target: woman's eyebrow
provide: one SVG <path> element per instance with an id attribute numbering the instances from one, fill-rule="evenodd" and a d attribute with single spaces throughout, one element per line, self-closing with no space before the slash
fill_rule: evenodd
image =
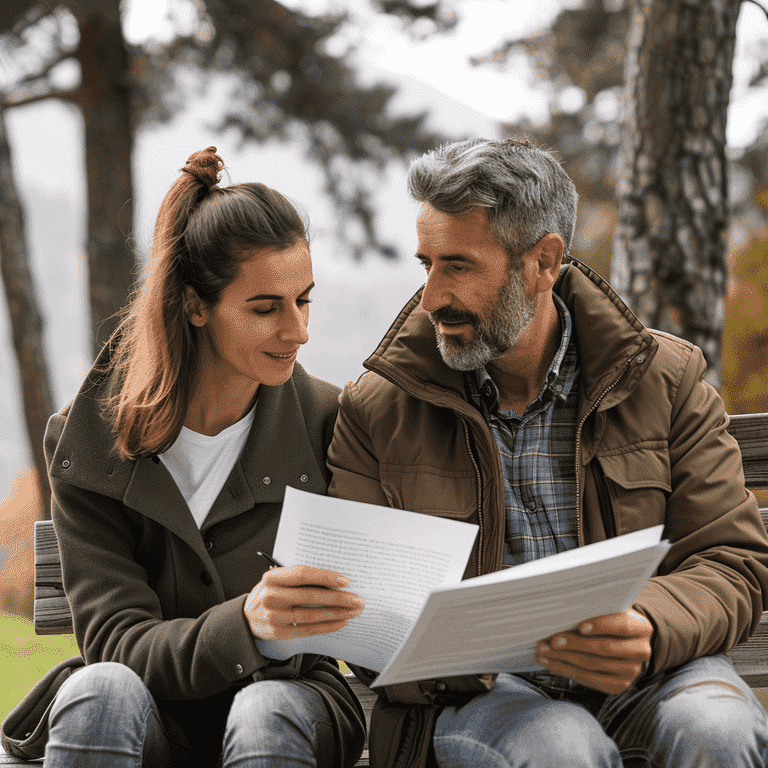
<path id="1" fill-rule="evenodd" d="M 282 300 L 285 298 L 283 295 L 271 294 L 259 294 L 246 299 L 247 302 L 261 300 Z M 309 292 L 315 287 L 315 283 L 313 282 L 303 291 L 298 296 L 303 296 Z"/>

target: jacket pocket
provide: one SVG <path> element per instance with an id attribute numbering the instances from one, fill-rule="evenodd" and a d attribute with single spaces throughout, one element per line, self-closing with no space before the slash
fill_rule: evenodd
<path id="1" fill-rule="evenodd" d="M 382 464 L 380 468 L 381 484 L 390 505 L 395 508 L 449 518 L 465 520 L 476 512 L 477 504 L 476 478 L 473 471 L 451 471 L 440 468 L 425 466 Z"/>
<path id="2" fill-rule="evenodd" d="M 667 502 L 671 489 L 671 467 L 667 445 L 655 445 L 651 447 L 645 446 L 607 455 L 596 455 L 595 458 L 604 476 L 616 526 L 616 536 L 665 523 Z"/>

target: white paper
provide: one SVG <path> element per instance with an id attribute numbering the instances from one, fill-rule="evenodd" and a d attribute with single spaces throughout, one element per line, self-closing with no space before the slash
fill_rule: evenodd
<path id="1" fill-rule="evenodd" d="M 365 602 L 365 610 L 339 631 L 290 640 L 256 641 L 262 655 L 275 659 L 284 659 L 301 652 L 325 654 L 377 671 L 383 668 L 408 635 L 430 591 L 444 584 L 461 581 L 479 526 L 453 520 L 312 494 L 287 486 L 273 554 L 282 565 L 306 565 L 340 572 L 351 580 L 347 590 L 361 596 Z"/>
<path id="2" fill-rule="evenodd" d="M 586 619 L 629 609 L 642 586 L 653 573 L 669 548 L 668 542 L 660 542 L 663 525 L 547 557 L 505 570 L 466 580 L 454 586 L 437 589 L 430 594 L 419 619 L 405 642 L 373 683 L 372 687 L 424 679 L 474 673 L 542 669 L 535 661 L 535 649 L 538 641 L 558 632 L 573 628 Z"/>

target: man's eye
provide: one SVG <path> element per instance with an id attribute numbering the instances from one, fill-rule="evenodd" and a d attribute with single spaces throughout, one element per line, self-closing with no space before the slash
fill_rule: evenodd
<path id="1" fill-rule="evenodd" d="M 309 298 L 299 298 L 301 299 L 297 299 L 297 305 L 302 306 L 307 305 L 312 303 L 313 299 Z"/>

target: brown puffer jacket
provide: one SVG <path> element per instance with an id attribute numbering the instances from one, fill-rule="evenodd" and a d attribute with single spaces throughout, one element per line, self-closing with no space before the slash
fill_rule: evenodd
<path id="1" fill-rule="evenodd" d="M 580 544 L 585 544 L 663 523 L 672 547 L 653 578 L 644 586 L 635 604 L 655 625 L 650 675 L 705 655 L 721 653 L 750 636 L 768 603 L 768 543 L 754 496 L 745 489 L 739 447 L 727 432 L 728 419 L 721 398 L 703 378 L 705 365 L 700 349 L 683 340 L 645 328 L 599 275 L 576 261 L 564 267 L 555 288 L 572 315 L 581 369 L 576 450 Z M 498 451 L 488 426 L 466 396 L 463 373 L 448 368 L 439 356 L 431 323 L 419 303 L 420 291 L 409 301 L 365 366 L 370 370 L 344 389 L 328 462 L 333 474 L 330 495 L 473 522 L 481 527 L 465 577 L 497 570 L 501 567 L 505 519 L 503 477 Z M 434 681 L 386 689 L 377 704 L 371 730 L 372 767 L 413 768 L 430 764 L 428 744 L 436 706 L 451 701 L 452 685 L 435 687 Z M 456 693 L 460 701 L 474 694 Z"/>

